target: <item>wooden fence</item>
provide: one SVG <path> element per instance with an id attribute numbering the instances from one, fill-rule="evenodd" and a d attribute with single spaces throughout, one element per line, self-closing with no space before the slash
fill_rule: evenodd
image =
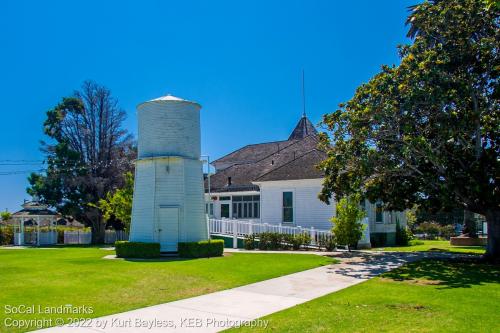
<path id="1" fill-rule="evenodd" d="M 64 231 L 64 244 L 90 244 L 92 239 L 92 232 L 86 231 Z"/>
<path id="2" fill-rule="evenodd" d="M 129 235 L 126 231 L 122 230 L 106 230 L 105 233 L 105 244 L 114 244 L 116 240 L 117 241 L 125 241 L 129 240 Z"/>

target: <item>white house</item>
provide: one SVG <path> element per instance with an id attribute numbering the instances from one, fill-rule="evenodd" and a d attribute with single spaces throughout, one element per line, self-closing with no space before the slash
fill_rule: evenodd
<path id="1" fill-rule="evenodd" d="M 331 228 L 330 218 L 335 215 L 335 201 L 328 205 L 318 199 L 318 193 L 321 191 L 324 173 L 316 168 L 317 164 L 326 157 L 326 153 L 317 149 L 318 141 L 317 131 L 307 117 L 303 115 L 287 140 L 248 145 L 218 159 L 211 163 L 217 171 L 210 178 L 210 189 L 208 189 L 208 179 L 205 180 L 206 213 L 215 218 L 229 218 L 251 220 L 263 223 L 307 227 L 326 230 Z M 394 243 L 396 226 L 396 221 L 406 225 L 404 212 L 383 211 L 381 203 L 371 203 L 367 201 L 364 206 L 367 211 L 371 240 L 379 244 Z"/>

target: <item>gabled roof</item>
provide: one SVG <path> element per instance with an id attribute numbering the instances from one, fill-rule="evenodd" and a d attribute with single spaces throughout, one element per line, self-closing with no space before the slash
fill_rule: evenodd
<path id="1" fill-rule="evenodd" d="M 278 167 L 268 172 L 263 174 L 254 180 L 255 182 L 264 181 L 292 180 L 324 178 L 324 172 L 316 168 L 319 163 L 326 158 L 326 154 L 318 149 L 314 149 Z"/>
<path id="2" fill-rule="evenodd" d="M 301 164 L 297 166 L 299 170 L 294 175 L 295 179 L 323 178 L 323 174 L 316 171 L 315 166 L 319 161 L 313 160 L 306 158 L 301 158 L 304 154 L 308 154 L 312 151 L 316 149 L 318 142 L 317 136 L 312 135 L 300 140 L 287 141 L 289 144 L 282 149 L 254 162 L 242 163 L 234 164 L 218 172 L 210 177 L 210 182 L 211 192 L 241 191 L 246 190 L 257 190 L 259 189 L 251 182 L 260 178 L 260 177 L 289 163 L 296 160 Z M 228 184 L 228 177 L 231 177 L 231 185 Z M 206 189 L 208 186 L 208 181 L 206 181 Z"/>
<path id="3" fill-rule="evenodd" d="M 310 135 L 317 135 L 317 131 L 314 126 L 307 117 L 306 115 L 303 115 L 290 135 L 288 139 L 289 140 L 299 140 L 304 138 Z"/>
<path id="4" fill-rule="evenodd" d="M 287 139 L 282 141 L 278 141 L 256 144 L 251 144 L 243 147 L 212 162 L 212 163 L 245 163 L 254 162 L 259 160 L 284 148 L 294 142 L 289 142 Z"/>

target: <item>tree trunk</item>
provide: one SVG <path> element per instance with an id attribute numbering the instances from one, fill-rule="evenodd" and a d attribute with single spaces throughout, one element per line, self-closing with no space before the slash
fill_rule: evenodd
<path id="1" fill-rule="evenodd" d="M 489 259 L 495 261 L 500 261 L 500 211 L 487 211 L 485 215 L 487 223 L 488 240 L 486 254 L 485 256 Z"/>
<path id="2" fill-rule="evenodd" d="M 104 243 L 105 231 L 105 224 L 103 223 L 101 218 L 99 218 L 95 221 L 93 221 L 92 226 L 92 244 L 102 244 Z"/>

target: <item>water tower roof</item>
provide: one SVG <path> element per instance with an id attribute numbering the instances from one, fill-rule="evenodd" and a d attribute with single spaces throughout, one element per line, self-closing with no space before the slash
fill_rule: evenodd
<path id="1" fill-rule="evenodd" d="M 139 105 L 147 103 L 151 103 L 151 102 L 155 103 L 162 102 L 181 102 L 194 104 L 200 107 L 201 109 L 201 105 L 196 102 L 191 101 L 187 100 L 174 96 L 170 94 L 167 94 L 167 95 L 150 100 L 139 104 Z"/>

